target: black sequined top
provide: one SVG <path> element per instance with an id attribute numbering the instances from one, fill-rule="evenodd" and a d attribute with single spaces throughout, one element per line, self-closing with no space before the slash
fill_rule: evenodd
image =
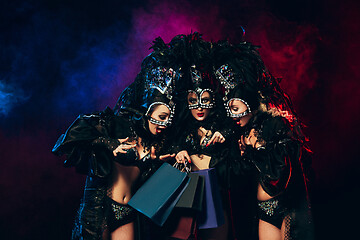
<path id="1" fill-rule="evenodd" d="M 136 151 L 130 150 L 125 154 L 120 154 L 115 158 L 112 151 L 120 145 L 119 139 L 123 139 L 127 137 L 130 139 L 135 139 L 142 134 L 128 116 L 116 116 L 110 108 L 106 108 L 103 112 L 96 113 L 88 115 L 80 115 L 72 124 L 65 133 L 60 136 L 52 151 L 57 155 L 67 155 L 67 159 L 64 163 L 65 167 L 75 167 L 77 172 L 102 178 L 109 175 L 113 166 L 113 160 L 123 165 L 127 165 L 138 166 L 142 172 L 151 169 L 151 164 L 138 158 Z M 147 140 L 145 145 L 151 145 L 151 140 Z M 147 137 L 142 136 L 144 140 Z M 158 161 L 151 161 L 154 163 Z"/>
<path id="2" fill-rule="evenodd" d="M 311 171 L 310 162 L 311 160 L 308 152 L 297 139 L 293 137 L 291 128 L 286 119 L 280 116 L 274 116 L 265 112 L 259 112 L 250 121 L 246 126 L 244 135 L 246 136 L 250 133 L 251 129 L 255 129 L 255 134 L 258 142 L 261 146 L 257 148 L 251 146 L 247 146 L 243 155 L 239 160 L 252 163 L 257 168 L 259 182 L 265 191 L 272 197 L 284 192 L 294 199 L 307 193 L 305 185 Z"/>
<path id="3" fill-rule="evenodd" d="M 222 188 L 228 188 L 229 183 L 228 178 L 228 168 L 227 164 L 229 151 L 229 145 L 230 141 L 227 139 L 233 134 L 233 130 L 225 124 L 215 117 L 210 116 L 204 121 L 200 122 L 193 119 L 187 121 L 188 123 L 187 127 L 177 139 L 174 144 L 172 151 L 176 153 L 185 150 L 186 150 L 190 156 L 194 154 L 210 156 L 211 157 L 209 165 L 209 168 L 215 168 L 218 177 L 219 183 Z M 213 134 L 217 131 L 221 133 L 226 140 L 224 143 L 217 143 L 206 146 L 206 143 L 211 139 L 212 135 L 207 136 L 201 143 L 198 134 L 198 129 L 201 127 L 209 131 Z"/>

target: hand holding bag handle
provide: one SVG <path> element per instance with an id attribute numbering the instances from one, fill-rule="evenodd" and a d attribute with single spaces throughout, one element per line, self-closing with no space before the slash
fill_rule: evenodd
<path id="1" fill-rule="evenodd" d="M 190 163 L 186 160 L 184 163 L 180 163 L 176 162 L 173 164 L 173 167 L 181 171 L 182 172 L 190 173 L 191 171 L 191 167 Z"/>

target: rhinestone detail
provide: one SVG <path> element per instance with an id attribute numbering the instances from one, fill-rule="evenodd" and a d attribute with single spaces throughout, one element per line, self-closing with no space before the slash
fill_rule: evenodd
<path id="1" fill-rule="evenodd" d="M 129 215 L 133 210 L 134 209 L 132 209 L 127 206 L 122 206 L 116 205 L 112 203 L 111 205 L 116 219 L 119 220 L 123 219 L 124 217 Z"/>
<path id="2" fill-rule="evenodd" d="M 259 201 L 258 205 L 262 211 L 264 211 L 268 216 L 272 216 L 274 214 L 274 210 L 278 207 L 279 203 L 279 202 L 280 201 L 271 199 L 266 201 L 260 202 Z"/>

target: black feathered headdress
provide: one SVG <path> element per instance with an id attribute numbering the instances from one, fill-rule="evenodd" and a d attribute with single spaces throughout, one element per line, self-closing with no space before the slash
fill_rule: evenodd
<path id="1" fill-rule="evenodd" d="M 261 101 L 261 96 L 259 93 L 259 88 L 258 83 L 264 71 L 266 71 L 265 67 L 257 51 L 257 47 L 245 42 L 234 46 L 226 42 L 221 42 L 215 45 L 214 56 L 216 62 L 215 75 L 218 80 L 224 89 L 224 95 L 223 97 L 225 108 L 229 117 L 242 117 L 249 113 L 258 109 Z M 240 114 L 234 114 L 229 110 L 229 103 L 233 100 L 238 100 L 244 103 L 247 107 L 247 111 Z"/>
<path id="2" fill-rule="evenodd" d="M 153 52 L 143 60 L 141 69 L 134 82 L 123 91 L 115 107 L 115 113 L 125 112 L 131 115 L 135 119 L 147 119 L 154 124 L 167 126 L 171 124 L 175 109 L 175 104 L 173 100 L 173 97 L 176 79 L 180 77 L 179 71 L 173 69 L 177 67 L 172 64 L 167 45 L 163 42 L 161 38 L 157 38 L 152 46 Z M 160 104 L 165 105 L 170 111 L 170 115 L 168 121 L 159 121 L 150 117 L 151 112 L 155 106 Z"/>
<path id="3" fill-rule="evenodd" d="M 228 116 L 233 117 L 241 117 L 251 112 L 259 110 L 273 112 L 286 118 L 294 131 L 298 139 L 303 142 L 305 138 L 302 133 L 301 129 L 290 99 L 288 95 L 282 90 L 279 84 L 280 80 L 272 76 L 264 64 L 258 51 L 259 47 L 247 42 L 242 42 L 238 44 L 231 44 L 226 41 L 222 41 L 214 44 L 214 55 L 215 67 L 214 74 L 224 89 L 223 100 Z M 248 111 L 239 115 L 231 113 L 229 106 L 230 101 L 235 99 L 243 102 L 247 106 Z"/>
<path id="4" fill-rule="evenodd" d="M 181 68 L 182 76 L 176 84 L 178 93 L 182 99 L 185 99 L 189 92 L 195 93 L 197 97 L 197 103 L 188 105 L 189 109 L 199 108 L 197 107 L 206 108 L 214 108 L 214 93 L 216 86 L 214 86 L 215 81 L 212 76 L 212 58 L 211 54 L 212 48 L 212 43 L 203 40 L 200 33 L 196 32 L 188 35 L 179 35 L 173 38 L 169 44 L 170 50 L 175 58 L 175 60 Z M 201 98 L 204 92 L 208 92 L 212 97 L 212 103 L 202 103 Z"/>

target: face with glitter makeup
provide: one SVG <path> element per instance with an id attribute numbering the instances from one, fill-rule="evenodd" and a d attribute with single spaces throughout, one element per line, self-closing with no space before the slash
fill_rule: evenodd
<path id="1" fill-rule="evenodd" d="M 239 100 L 232 100 L 229 102 L 229 106 L 231 113 L 236 114 L 241 114 L 248 110 L 247 106 L 241 101 Z M 250 113 L 242 117 L 237 118 L 233 118 L 233 119 L 236 123 L 238 125 L 241 127 L 243 127 L 248 123 L 252 116 L 252 113 Z"/>
<path id="2" fill-rule="evenodd" d="M 210 112 L 210 109 L 208 108 L 197 107 L 199 108 L 192 109 L 190 110 L 193 117 L 198 121 L 202 121 L 206 119 Z M 190 105 L 194 105 L 200 103 L 198 102 L 199 100 L 197 94 L 194 92 L 189 92 L 187 98 L 188 104 Z M 212 99 L 210 94 L 208 91 L 204 91 L 201 96 L 201 103 L 204 104 L 208 104 L 212 103 Z"/>
<path id="3" fill-rule="evenodd" d="M 154 105 L 153 108 L 152 112 L 150 112 L 150 117 L 158 121 L 164 122 L 168 120 L 170 116 L 170 111 L 168 107 L 162 104 L 156 104 L 158 105 Z M 156 135 L 161 134 L 166 128 L 166 126 L 164 126 L 158 125 L 153 123 L 148 120 L 148 124 L 149 130 L 151 134 Z"/>

